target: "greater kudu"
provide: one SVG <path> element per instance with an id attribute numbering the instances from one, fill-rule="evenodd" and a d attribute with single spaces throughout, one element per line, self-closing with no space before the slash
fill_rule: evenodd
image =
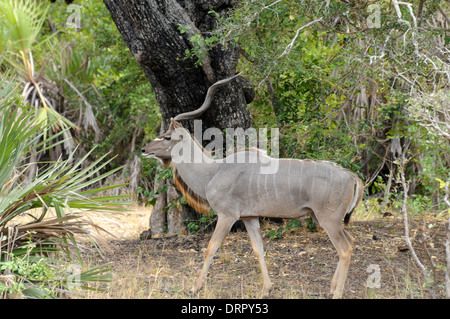
<path id="1" fill-rule="evenodd" d="M 339 256 L 339 262 L 331 282 L 331 292 L 334 298 L 342 297 L 344 286 L 348 271 L 354 239 L 343 227 L 348 223 L 351 214 L 362 198 L 363 183 L 355 174 L 331 162 L 293 159 L 278 159 L 269 157 L 263 152 L 247 149 L 237 151 L 222 159 L 214 159 L 177 121 L 195 118 L 209 107 L 216 88 L 236 78 L 235 76 L 215 83 L 209 89 L 204 103 L 198 110 L 178 115 L 171 122 L 169 130 L 142 149 L 143 155 L 149 158 L 157 158 L 167 166 L 172 165 L 174 173 L 174 183 L 184 196 L 187 202 L 199 212 L 206 213 L 213 209 L 218 218 L 216 227 L 207 248 L 205 262 L 193 290 L 195 294 L 203 286 L 209 267 L 214 255 L 236 220 L 242 219 L 248 232 L 252 247 L 259 262 L 263 280 L 263 295 L 268 295 L 272 285 L 264 259 L 263 245 L 258 217 L 296 218 L 309 214 L 325 229 Z M 270 174 L 261 173 L 263 167 L 274 163 L 277 160 L 277 172 Z M 192 161 L 192 155 L 196 152 L 201 155 L 201 160 Z M 244 163 L 237 158 L 240 156 L 248 160 Z M 180 157 L 175 162 L 175 156 Z"/>

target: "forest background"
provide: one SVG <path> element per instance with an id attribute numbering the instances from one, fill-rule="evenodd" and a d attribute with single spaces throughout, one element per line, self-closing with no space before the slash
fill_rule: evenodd
<path id="1" fill-rule="evenodd" d="M 193 67 L 201 67 L 207 51 L 217 46 L 238 46 L 240 54 L 238 70 L 251 83 L 255 96 L 248 108 L 255 128 L 278 127 L 280 131 L 280 157 L 333 161 L 357 173 L 365 183 L 365 205 L 376 207 L 374 214 L 381 216 L 408 214 L 448 219 L 450 172 L 450 90 L 450 26 L 448 1 L 413 1 L 406 3 L 395 1 L 243 1 L 226 17 L 211 10 L 219 21 L 217 28 L 202 36 L 194 35 L 190 38 L 191 49 L 185 52 L 185 59 L 192 61 Z M 154 183 L 159 179 L 170 179 L 170 170 L 158 171 L 158 162 L 141 158 L 140 148 L 160 134 L 161 114 L 151 85 L 123 40 L 103 1 L 81 0 L 69 5 L 61 1 L 0 0 L 0 96 L 1 160 L 0 241 L 3 257 L 1 270 L 4 274 L 17 272 L 18 256 L 27 255 L 50 237 L 70 256 L 67 246 L 76 244 L 75 234 L 82 233 L 86 222 L 79 221 L 77 213 L 66 215 L 65 210 L 86 209 L 120 210 L 127 201 L 136 201 L 143 205 L 155 204 L 156 197 L 162 190 Z M 29 210 L 40 208 L 32 226 L 21 227 L 11 240 L 12 222 Z M 29 286 L 30 279 L 16 281 L 10 278 L 4 280 L 4 291 L 41 294 Z M 47 236 L 42 235 L 42 224 L 51 206 L 58 214 L 51 222 L 62 229 Z M 214 216 L 183 221 L 187 232 L 196 232 L 211 224 Z M 106 267 L 87 271 L 86 279 L 102 280 Z M 44 295 L 53 294 L 68 282 L 67 276 L 50 288 L 46 286 Z M 166 207 L 186 204 L 180 195 Z M 23 267 L 38 264 L 48 276 L 44 262 L 33 261 Z M 189 28 L 179 25 L 180 34 L 188 32 Z"/>

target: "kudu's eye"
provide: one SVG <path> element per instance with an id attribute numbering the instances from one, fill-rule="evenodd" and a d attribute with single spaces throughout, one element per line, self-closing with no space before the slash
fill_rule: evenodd
<path id="1" fill-rule="evenodd" d="M 164 139 L 167 140 L 171 140 L 171 136 L 165 136 Z"/>

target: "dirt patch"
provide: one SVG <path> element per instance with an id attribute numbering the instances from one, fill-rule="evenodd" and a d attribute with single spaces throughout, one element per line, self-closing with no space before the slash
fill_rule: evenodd
<path id="1" fill-rule="evenodd" d="M 190 296 L 190 290 L 202 265 L 207 245 L 211 234 L 160 238 L 142 241 L 138 240 L 112 240 L 113 250 L 102 257 L 94 253 L 89 257 L 96 263 L 111 262 L 113 272 L 113 281 L 105 292 L 92 296 L 99 298 L 261 298 L 262 282 L 256 258 L 253 254 L 247 234 L 243 232 L 235 232 L 228 235 L 213 261 L 205 288 L 196 296 Z M 424 282 L 420 271 L 412 259 L 411 254 L 405 244 L 403 224 L 401 220 L 395 219 L 379 219 L 381 220 L 353 222 L 347 229 L 355 237 L 356 241 L 344 295 L 345 298 L 431 298 L 430 288 Z M 305 228 L 285 232 L 283 238 L 276 240 L 264 237 L 265 257 L 274 286 L 271 297 L 276 298 L 329 298 L 330 281 L 338 261 L 336 252 L 325 232 L 321 229 L 312 233 Z M 442 222 L 429 223 L 424 232 L 429 236 L 425 242 L 422 222 L 410 222 L 411 235 L 416 252 L 427 268 L 431 269 L 431 260 L 436 268 L 437 282 L 443 283 L 444 275 L 445 256 L 446 224 Z M 263 232 L 272 227 L 280 227 L 271 223 L 263 225 Z M 443 284 L 437 288 L 437 295 L 443 296 Z"/>

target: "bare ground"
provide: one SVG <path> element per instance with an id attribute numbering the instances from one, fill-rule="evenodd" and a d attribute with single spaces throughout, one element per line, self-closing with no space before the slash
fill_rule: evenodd
<path id="1" fill-rule="evenodd" d="M 262 282 L 256 258 L 253 254 L 247 233 L 238 231 L 228 235 L 213 261 L 205 288 L 197 296 L 191 296 L 190 290 L 202 265 L 207 245 L 211 234 L 193 235 L 185 235 L 144 240 L 125 238 L 111 240 L 112 250 L 101 255 L 93 251 L 86 256 L 93 264 L 111 263 L 113 279 L 104 292 L 89 293 L 85 298 L 262 298 Z M 348 230 L 356 239 L 352 260 L 343 298 L 359 299 L 364 298 L 432 298 L 430 285 L 425 284 L 420 271 L 413 260 L 405 243 L 403 220 L 393 218 L 385 218 L 368 221 L 355 221 L 349 225 Z M 310 232 L 305 228 L 285 232 L 280 240 L 264 237 L 265 257 L 274 286 L 270 298 L 329 298 L 329 285 L 338 260 L 336 252 L 325 232 L 321 228 L 316 232 Z M 425 228 L 422 220 L 410 221 L 411 237 L 418 256 L 429 270 L 434 267 L 438 284 L 434 289 L 435 296 L 442 297 L 444 293 L 444 279 L 446 223 L 436 221 L 432 222 L 428 221 Z M 262 225 L 262 233 L 281 226 L 267 222 Z M 379 273 L 379 286 L 376 280 Z"/>

